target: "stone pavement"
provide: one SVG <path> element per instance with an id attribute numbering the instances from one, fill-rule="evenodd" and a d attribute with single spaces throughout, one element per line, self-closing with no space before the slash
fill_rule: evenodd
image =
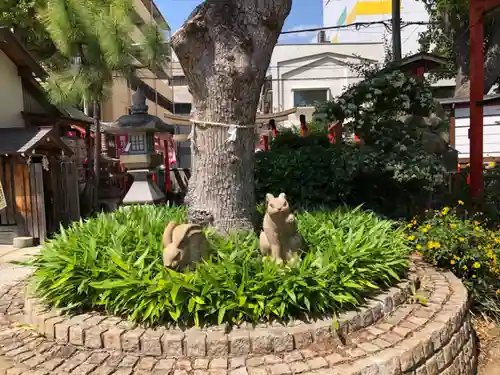
<path id="1" fill-rule="evenodd" d="M 377 297 L 379 303 L 365 310 L 368 314 L 349 312 L 352 317 L 341 336 L 336 330 L 330 330 L 330 336 L 343 342 L 329 342 L 322 346 L 313 341 L 314 332 L 309 331 L 310 345 L 306 348 L 297 337 L 297 326 L 292 325 L 281 328 L 292 337 L 292 346 L 285 351 L 272 345 L 256 346 L 251 331 L 234 341 L 227 340 L 224 352 L 212 353 L 215 347 L 208 339 L 214 334 L 223 339 L 221 332 L 205 332 L 194 341 L 189 338 L 190 330 L 186 331 L 186 337 L 174 344 L 181 349 L 175 356 L 171 354 L 170 332 L 147 336 L 147 330 L 133 328 L 134 335 L 114 322 L 108 321 L 110 325 L 102 326 L 102 319 L 96 314 L 89 314 L 77 324 L 64 316 L 46 316 L 28 303 L 31 298 L 25 298 L 25 284 L 21 280 L 31 271 L 7 262 L 27 259 L 39 249 L 0 249 L 0 375 L 202 375 L 467 375 L 473 375 L 476 365 L 475 347 L 467 305 L 467 293 L 460 281 L 450 273 L 441 273 L 427 266 L 417 271 L 424 287 L 419 292 L 429 298 L 426 305 L 403 301 L 384 313 L 387 303 L 380 301 L 384 293 Z M 245 343 L 246 354 L 234 350 L 233 342 Z M 37 320 L 36 328 L 24 323 Z M 117 335 L 106 335 L 113 330 L 121 332 Z M 71 336 L 73 331 L 79 333 L 78 337 Z M 111 347 L 106 339 L 113 338 Z M 363 324 L 367 317 L 370 323 Z"/>

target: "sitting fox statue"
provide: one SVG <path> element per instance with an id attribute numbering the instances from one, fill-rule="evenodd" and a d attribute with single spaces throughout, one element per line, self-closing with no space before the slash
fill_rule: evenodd
<path id="1" fill-rule="evenodd" d="M 165 267 L 174 268 L 180 270 L 191 267 L 209 255 L 210 250 L 208 241 L 203 231 L 201 226 L 192 224 L 182 224 L 178 225 L 174 222 L 170 222 L 166 227 L 163 236 L 163 244 L 164 248 L 163 255 L 163 263 Z"/>
<path id="2" fill-rule="evenodd" d="M 263 255 L 268 256 L 279 262 L 291 260 L 301 249 L 303 244 L 303 240 L 297 229 L 297 225 L 295 217 L 291 211 L 285 194 L 281 193 L 278 197 L 274 197 L 271 193 L 266 195 L 267 207 L 263 222 L 263 229 L 260 235 L 260 249 Z"/>

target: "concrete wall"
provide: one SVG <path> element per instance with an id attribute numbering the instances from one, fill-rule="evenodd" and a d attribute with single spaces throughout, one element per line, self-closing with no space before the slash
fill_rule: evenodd
<path id="1" fill-rule="evenodd" d="M 25 123 L 22 117 L 21 113 L 24 107 L 22 83 L 21 78 L 19 77 L 16 65 L 5 55 L 3 51 L 0 51 L 0 128 L 24 127 Z"/>

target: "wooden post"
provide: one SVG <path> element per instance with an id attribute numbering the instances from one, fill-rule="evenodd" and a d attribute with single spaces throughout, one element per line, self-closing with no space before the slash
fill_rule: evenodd
<path id="1" fill-rule="evenodd" d="M 483 14 L 484 8 L 471 0 L 469 13 L 470 41 L 470 167 L 470 195 L 473 200 L 481 196 L 483 188 L 483 109 L 479 102 L 483 99 L 484 91 L 484 35 Z"/>
<path id="2" fill-rule="evenodd" d="M 267 135 L 262 135 L 262 139 L 264 148 L 264 151 L 268 151 L 269 149 L 269 136 Z"/>
<path id="3" fill-rule="evenodd" d="M 164 168 L 165 178 L 165 193 L 167 194 L 169 193 L 171 189 L 170 172 L 170 166 L 168 154 L 169 147 L 168 146 L 168 141 L 164 139 L 164 164 L 165 170 Z"/>

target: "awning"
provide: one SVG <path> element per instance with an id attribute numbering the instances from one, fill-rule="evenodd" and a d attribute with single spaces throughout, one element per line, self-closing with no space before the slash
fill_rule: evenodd
<path id="1" fill-rule="evenodd" d="M 52 127 L 42 128 L 0 128 L 0 154 L 11 155 L 26 153 L 30 153 L 47 142 L 51 142 L 64 152 L 66 155 L 70 156 L 74 155 L 73 151 L 58 137 Z"/>

